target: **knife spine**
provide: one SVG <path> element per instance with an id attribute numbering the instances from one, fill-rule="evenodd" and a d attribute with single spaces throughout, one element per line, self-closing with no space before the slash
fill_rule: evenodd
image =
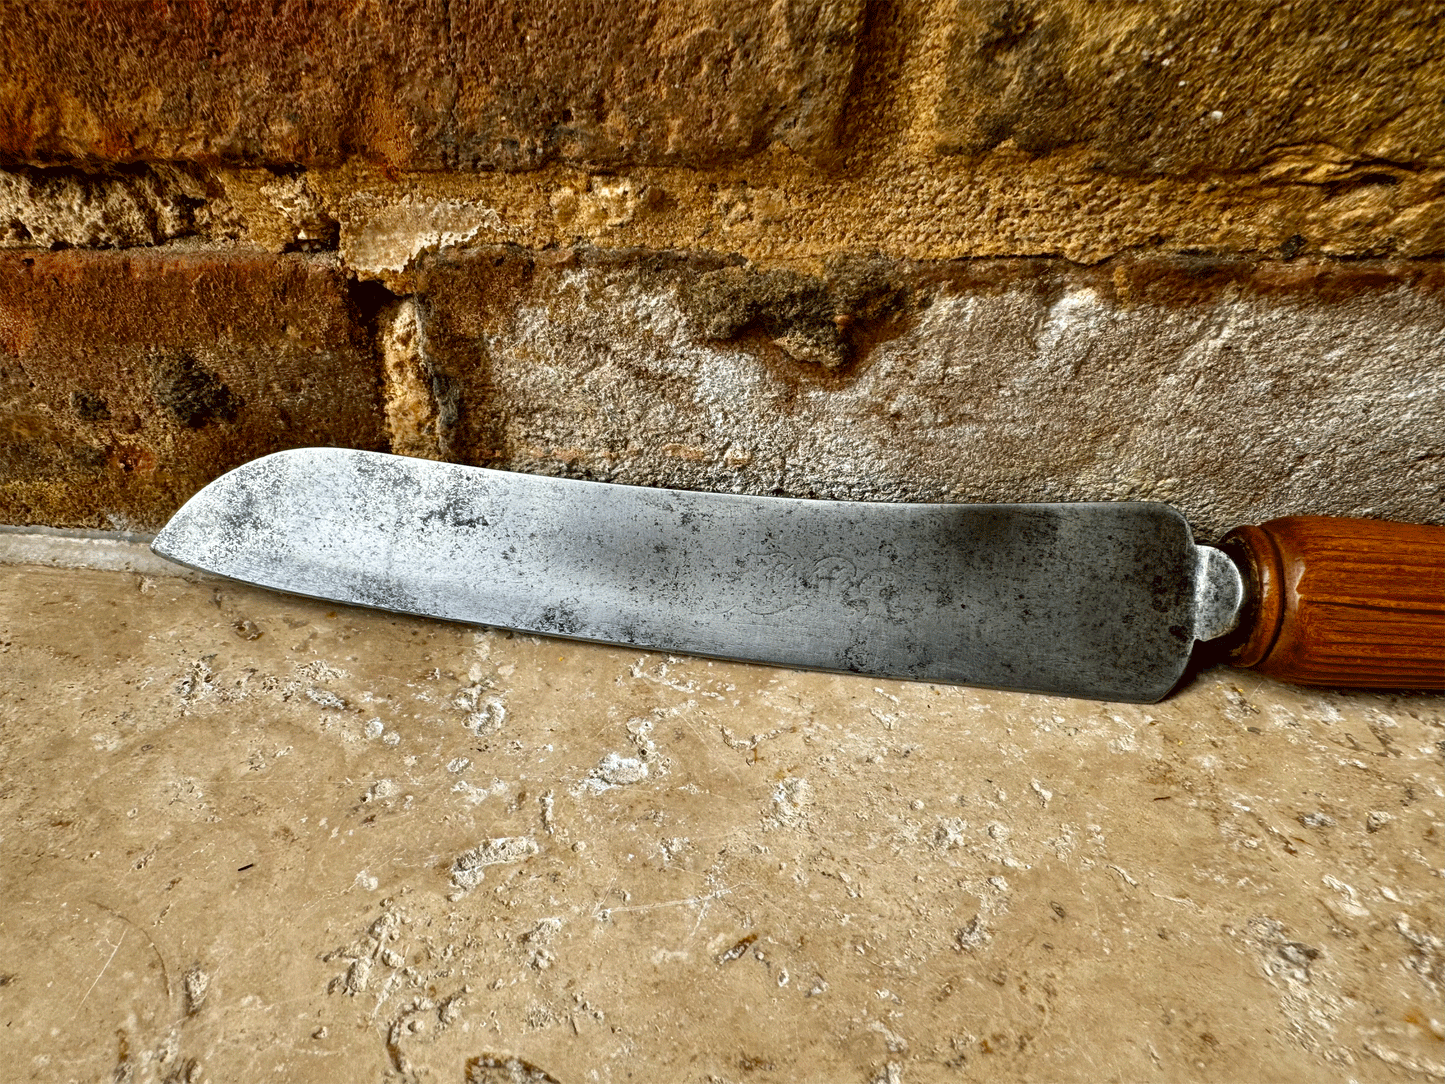
<path id="1" fill-rule="evenodd" d="M 1249 601 L 1230 662 L 1279 679 L 1300 684 L 1407 689 L 1445 689 L 1445 528 L 1347 518 L 1297 515 L 1235 529 L 1222 543 L 1240 564 L 1249 583 Z"/>

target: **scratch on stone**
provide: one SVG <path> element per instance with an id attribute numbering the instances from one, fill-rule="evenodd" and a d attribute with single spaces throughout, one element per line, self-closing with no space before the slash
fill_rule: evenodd
<path id="1" fill-rule="evenodd" d="M 123 943 L 128 927 L 123 927 L 122 932 L 114 946 L 112 952 L 86 992 L 76 1010 L 83 1005 L 108 968 Z"/>
<path id="2" fill-rule="evenodd" d="M 1202 910 L 1197 903 L 1192 900 L 1185 897 L 1175 897 L 1150 891 L 1152 896 L 1191 907 L 1197 912 Z"/>
<path id="3" fill-rule="evenodd" d="M 113 908 L 94 900 L 87 900 L 94 906 L 107 913 L 112 915 L 125 924 L 126 928 L 135 928 L 146 939 L 155 955 L 160 969 L 167 999 L 171 997 L 171 985 L 169 979 L 169 974 L 164 955 L 155 941 L 143 927 L 139 927 L 124 914 Z"/>
<path id="4" fill-rule="evenodd" d="M 721 889 L 714 892 L 692 897 L 619 907 L 598 907 L 593 915 L 600 920 L 619 913 L 646 912 L 672 907 L 704 904 L 730 894 L 731 889 Z"/>

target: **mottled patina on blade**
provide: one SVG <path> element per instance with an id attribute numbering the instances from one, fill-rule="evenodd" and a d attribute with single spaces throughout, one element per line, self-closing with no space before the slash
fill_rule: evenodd
<path id="1" fill-rule="evenodd" d="M 266 587 L 345 603 L 542 634 L 802 668 L 1129 701 L 1157 701 L 1182 677 L 1195 640 L 1202 551 L 1177 511 L 1155 503 L 953 505 L 832 502 L 675 491 L 533 476 L 343 449 L 299 449 L 255 460 L 213 482 L 189 501 L 154 541 L 155 552 L 181 563 Z"/>

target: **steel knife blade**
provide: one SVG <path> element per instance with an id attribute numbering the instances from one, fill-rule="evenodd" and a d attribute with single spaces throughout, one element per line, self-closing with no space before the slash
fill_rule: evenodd
<path id="1" fill-rule="evenodd" d="M 1182 678 L 1196 640 L 1213 639 L 1233 628 L 1245 594 L 1241 572 L 1218 548 L 1196 545 L 1187 522 L 1169 505 L 1142 502 L 996 505 L 841 502 L 668 490 L 527 475 L 356 450 L 307 447 L 264 456 L 221 476 L 191 498 L 153 541 L 154 552 L 179 563 L 256 585 L 343 603 L 553 636 L 792 667 L 1134 702 L 1158 701 Z"/>

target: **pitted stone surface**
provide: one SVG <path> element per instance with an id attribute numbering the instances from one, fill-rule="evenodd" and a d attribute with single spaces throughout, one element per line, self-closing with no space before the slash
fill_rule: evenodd
<path id="1" fill-rule="evenodd" d="M 1288 150 L 1331 150 L 1379 165 L 1445 163 L 1445 11 L 1435 4 L 1405 5 L 1388 0 L 1310 0 L 1288 4 L 1243 4 L 1220 0 L 1167 0 L 1145 4 L 1123 0 L 958 0 L 938 112 L 940 149 L 947 153 L 978 154 L 1007 141 L 1029 154 L 1044 155 L 1065 147 L 1086 147 L 1100 168 L 1142 174 L 1255 169 Z"/>
<path id="2" fill-rule="evenodd" d="M 0 27 L 9 45 L 0 63 L 0 158 L 42 163 L 189 161 L 243 165 L 334 165 L 355 157 L 410 169 L 525 169 L 558 160 L 596 166 L 646 163 L 692 165 L 750 154 L 775 140 L 808 157 L 832 155 L 862 20 L 860 0 L 816 0 L 770 5 L 653 0 L 623 5 L 593 0 L 539 4 L 422 0 L 370 5 L 253 4 L 239 0 L 203 5 L 91 5 L 64 1 L 0 9 Z"/>
<path id="3" fill-rule="evenodd" d="M 53 247 L 121 248 L 157 244 L 188 237 L 220 242 L 240 235 L 245 222 L 224 194 L 223 187 L 204 171 L 159 164 L 90 170 L 61 167 L 49 169 L 23 168 L 0 171 L 0 247 L 49 249 Z"/>
<path id="4" fill-rule="evenodd" d="M 408 261 L 427 250 L 465 242 L 716 250 L 767 263 L 819 262 L 844 250 L 918 259 L 1060 255 L 1084 263 L 1145 251 L 1282 256 L 1437 257 L 1445 253 L 1440 13 L 1431 5 L 1315 0 L 1300 4 L 996 2 L 874 4 L 829 0 L 766 6 L 684 0 L 627 5 L 586 2 L 504 5 L 423 0 L 348 8 L 226 2 L 158 8 L 66 2 L 0 7 L 10 47 L 0 59 L 0 179 L 0 245 L 166 244 L 180 238 L 283 250 L 338 249 L 348 268 L 405 292 Z"/>
<path id="5" fill-rule="evenodd" d="M 1412 265 L 1128 263 L 1090 271 L 1051 261 L 924 266 L 838 260 L 819 277 L 764 272 L 718 260 L 656 254 L 573 254 L 542 258 L 498 252 L 433 262 L 421 275 L 427 365 L 452 395 L 454 424 L 445 432 L 453 458 L 485 465 L 640 484 L 847 499 L 994 501 L 1157 499 L 1176 504 L 1205 536 L 1291 512 L 1439 521 L 1444 447 L 1439 422 L 1445 391 L 1445 305 L 1434 269 Z"/>
<path id="6" fill-rule="evenodd" d="M 281 447 L 336 443 L 515 469 L 652 485 L 850 499 L 985 501 L 1160 499 L 1176 504 L 1205 536 L 1276 515 L 1304 512 L 1439 521 L 1445 308 L 1432 265 L 1134 261 L 1088 270 L 1049 260 L 911 264 L 875 257 L 831 259 L 818 273 L 764 269 L 719 256 L 581 250 L 547 254 L 480 249 L 425 261 L 414 298 L 399 303 L 375 288 L 348 286 L 328 264 L 300 257 L 10 256 L 3 316 L 6 521 L 155 529 L 193 490 L 228 467 Z"/>
<path id="7" fill-rule="evenodd" d="M 1438 930 L 1444 699 L 1293 689 L 1230 670 L 1209 671 L 1168 702 L 1141 707 L 782 671 L 518 637 L 271 595 L 208 579 L 0 566 L 4 834 L 0 836 L 0 1048 L 10 1079 L 428 1079 L 490 1083 L 653 1080 L 866 1081 L 1378 1081 L 1430 1084 L 1438 1078 L 1445 949 Z"/>
<path id="8" fill-rule="evenodd" d="M 216 474 L 281 445 L 336 443 L 375 448 L 384 442 L 376 360 L 348 284 L 334 266 L 294 256 L 75 253 L 0 254 L 0 522 L 156 530 L 183 500 Z"/>

